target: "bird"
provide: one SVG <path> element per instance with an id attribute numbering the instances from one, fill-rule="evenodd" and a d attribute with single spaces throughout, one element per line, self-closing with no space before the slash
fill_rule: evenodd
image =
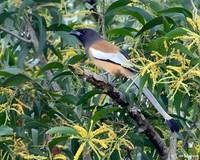
<path id="1" fill-rule="evenodd" d="M 128 54 L 117 46 L 113 44 L 105 39 L 99 34 L 94 30 L 89 28 L 80 28 L 82 29 L 71 30 L 68 34 L 75 36 L 82 44 L 85 50 L 85 52 L 97 67 L 102 69 L 109 73 L 110 74 L 116 76 L 121 76 L 126 77 L 132 80 L 133 80 L 135 86 L 139 89 L 140 87 L 140 79 L 136 78 L 138 74 L 138 71 L 133 68 L 131 63 L 129 60 Z M 167 124 L 172 132 L 179 132 L 179 127 L 175 119 L 172 117 L 165 111 L 157 100 L 152 93 L 147 87 L 148 86 L 144 86 L 142 92 L 142 93 L 151 103 L 155 108 L 163 117 L 166 121 Z"/>

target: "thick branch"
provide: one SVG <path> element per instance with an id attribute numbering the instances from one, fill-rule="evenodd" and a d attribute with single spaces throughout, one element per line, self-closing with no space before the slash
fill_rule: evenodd
<path id="1" fill-rule="evenodd" d="M 155 147 L 157 150 L 159 154 L 161 159 L 166 160 L 168 156 L 168 150 L 169 150 L 165 143 L 158 133 L 157 133 L 153 127 L 147 120 L 141 112 L 136 107 L 132 107 L 129 112 L 129 114 L 132 118 L 143 131 L 145 134 L 149 139 Z"/>
<path id="2" fill-rule="evenodd" d="M 1 26 L 0 25 L 0 30 L 1 30 L 17 38 L 22 41 L 29 43 L 33 42 L 32 41 L 28 39 L 22 37 L 14 33 L 9 30 L 8 30 L 5 28 Z"/>
<path id="3" fill-rule="evenodd" d="M 153 127 L 147 120 L 144 116 L 139 110 L 138 108 L 134 107 L 133 107 L 129 110 L 129 114 L 131 117 L 137 124 L 142 130 L 143 132 L 149 139 L 155 147 L 157 150 L 159 154 L 161 159 L 167 159 L 168 155 L 168 148 L 163 140 Z M 98 88 L 104 90 L 104 93 L 108 95 L 117 103 L 123 107 L 128 107 L 129 104 L 123 99 L 120 93 L 121 92 L 116 91 L 114 87 L 110 84 L 105 82 L 102 78 L 102 77 L 90 72 L 86 70 L 82 70 L 81 68 L 74 66 L 70 65 L 69 68 L 77 75 L 86 78 L 86 81 L 92 84 Z"/>
<path id="4" fill-rule="evenodd" d="M 171 132 L 170 136 L 170 140 L 169 155 L 168 160 L 176 160 L 177 154 L 176 156 L 177 146 L 177 136 L 175 132 Z"/>

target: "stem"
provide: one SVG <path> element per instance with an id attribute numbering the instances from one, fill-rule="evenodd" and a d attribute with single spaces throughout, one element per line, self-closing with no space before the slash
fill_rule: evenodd
<path id="1" fill-rule="evenodd" d="M 106 39 L 106 35 L 105 26 L 105 0 L 103 0 L 102 3 L 102 17 L 101 15 L 102 21 L 101 20 L 102 25 L 102 30 L 103 38 Z"/>
<path id="2" fill-rule="evenodd" d="M 195 5 L 193 0 L 190 0 L 193 10 L 193 14 L 195 22 L 197 19 L 197 17 L 198 13 L 197 15 L 198 10 Z"/>
<path id="3" fill-rule="evenodd" d="M 31 40 L 24 38 L 14 33 L 9 30 L 8 30 L 5 28 L 1 26 L 0 25 L 0 30 L 1 30 L 17 38 L 22 41 L 29 43 L 31 43 Z"/>

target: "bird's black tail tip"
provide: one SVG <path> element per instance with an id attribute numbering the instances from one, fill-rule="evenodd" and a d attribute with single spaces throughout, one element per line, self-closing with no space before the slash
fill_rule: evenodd
<path id="1" fill-rule="evenodd" d="M 179 127 L 177 123 L 177 121 L 172 118 L 173 119 L 166 120 L 167 123 L 169 127 L 172 132 L 179 132 Z"/>

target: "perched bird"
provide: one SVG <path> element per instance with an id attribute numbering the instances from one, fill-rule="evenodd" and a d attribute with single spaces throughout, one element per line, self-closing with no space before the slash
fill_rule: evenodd
<path id="1" fill-rule="evenodd" d="M 83 45 L 85 49 L 85 51 L 89 56 L 93 62 L 96 66 L 103 69 L 113 75 L 122 76 L 124 76 L 130 79 L 134 80 L 134 85 L 138 88 L 140 87 L 139 78 L 136 79 L 137 75 L 138 75 L 136 70 L 130 67 L 132 66 L 132 65 L 128 59 L 128 58 L 127 54 L 118 47 L 115 45 L 109 42 L 104 39 L 95 31 L 93 29 L 85 28 L 86 29 L 82 29 L 72 30 L 69 34 L 76 36 L 80 41 Z M 151 92 L 145 85 L 143 88 L 143 93 L 151 103 L 164 118 L 166 121 L 172 132 L 178 132 L 179 128 L 175 120 L 168 114 L 164 110 L 156 99 Z"/>

